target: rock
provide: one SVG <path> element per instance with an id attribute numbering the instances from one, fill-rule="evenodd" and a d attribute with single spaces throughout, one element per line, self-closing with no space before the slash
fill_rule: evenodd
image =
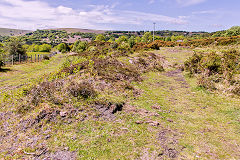
<path id="1" fill-rule="evenodd" d="M 50 138 L 52 136 L 50 135 L 46 135 L 45 138 L 46 140 Z"/>
<path id="2" fill-rule="evenodd" d="M 155 105 L 150 108 L 159 110 L 163 107 L 156 105 Z"/>
<path id="3" fill-rule="evenodd" d="M 145 122 L 141 121 L 137 121 L 134 123 L 139 124 L 143 124 Z"/>
<path id="4" fill-rule="evenodd" d="M 65 147 L 64 149 L 65 151 L 69 151 L 69 147 Z"/>
<path id="5" fill-rule="evenodd" d="M 145 123 L 147 123 L 152 126 L 156 126 L 160 125 L 160 123 L 156 121 L 148 121 Z"/>
<path id="6" fill-rule="evenodd" d="M 62 117 L 66 117 L 68 113 L 66 112 L 60 112 L 60 116 Z"/>
<path id="7" fill-rule="evenodd" d="M 168 122 L 173 122 L 173 120 L 171 119 L 167 119 Z"/>

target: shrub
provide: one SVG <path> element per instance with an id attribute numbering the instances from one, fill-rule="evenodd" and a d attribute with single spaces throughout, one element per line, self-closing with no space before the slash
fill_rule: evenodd
<path id="1" fill-rule="evenodd" d="M 184 68 L 185 70 L 190 72 L 190 74 L 200 73 L 199 64 L 203 56 L 203 55 L 198 53 L 194 53 L 193 56 L 187 59 L 184 64 Z"/>
<path id="2" fill-rule="evenodd" d="M 44 60 L 49 60 L 51 58 L 49 56 L 45 55 L 43 57 Z"/>
<path id="3" fill-rule="evenodd" d="M 122 36 L 120 37 L 115 41 L 120 44 L 125 42 L 126 44 L 128 41 L 128 40 L 126 36 Z"/>
<path id="4" fill-rule="evenodd" d="M 217 54 L 212 52 L 212 53 L 206 55 L 201 59 L 200 63 L 200 67 L 202 70 L 202 72 L 206 72 L 210 75 L 218 73 L 221 74 L 222 72 L 221 61 L 221 57 Z"/>
<path id="5" fill-rule="evenodd" d="M 100 34 L 96 37 L 95 41 L 100 42 L 105 42 L 106 41 L 106 37 L 104 35 Z"/>
<path id="6" fill-rule="evenodd" d="M 196 53 L 186 61 L 185 61 L 184 65 L 187 72 L 188 71 L 192 74 L 197 74 L 198 80 L 198 85 L 201 87 L 208 89 L 213 90 L 217 89 L 226 92 L 230 92 L 234 94 L 239 94 L 239 78 L 238 78 L 240 71 L 240 53 L 234 49 L 229 49 L 231 50 L 224 51 L 223 55 L 219 55 L 215 53 L 212 52 L 207 54 L 202 54 Z"/>
<path id="7" fill-rule="evenodd" d="M 118 43 L 114 42 L 110 45 L 112 49 L 117 49 L 118 47 Z"/>
<path id="8" fill-rule="evenodd" d="M 103 79 L 115 82 L 124 80 L 133 81 L 140 81 L 141 79 L 139 71 L 133 65 L 129 65 L 125 64 L 114 58 L 102 58 L 100 59 L 95 59 L 94 62 L 94 70 L 98 76 L 102 77 Z"/>
<path id="9" fill-rule="evenodd" d="M 70 51 L 70 47 L 65 43 L 62 43 L 57 46 L 57 50 L 60 52 L 65 53 L 69 51 Z"/>
<path id="10" fill-rule="evenodd" d="M 81 97 L 85 99 L 92 98 L 96 97 L 97 93 L 96 92 L 90 83 L 86 82 L 84 82 L 77 84 L 79 83 L 74 83 L 72 82 L 67 89 L 70 95 L 71 95 L 75 97 Z"/>
<path id="11" fill-rule="evenodd" d="M 83 41 L 79 42 L 79 43 L 76 48 L 76 52 L 80 53 L 81 52 L 85 51 L 87 48 L 88 43 L 86 41 Z"/>
<path id="12" fill-rule="evenodd" d="M 13 55 L 15 57 L 14 60 L 18 60 L 18 55 L 24 56 L 26 55 L 26 51 L 23 47 L 22 42 L 20 39 L 16 38 L 12 38 L 9 40 L 10 41 L 6 43 L 6 48 L 5 48 L 7 52 L 9 55 Z"/>
<path id="13" fill-rule="evenodd" d="M 133 47 L 136 43 L 135 42 L 135 38 L 132 36 L 131 36 L 128 41 L 130 48 L 134 48 Z"/>

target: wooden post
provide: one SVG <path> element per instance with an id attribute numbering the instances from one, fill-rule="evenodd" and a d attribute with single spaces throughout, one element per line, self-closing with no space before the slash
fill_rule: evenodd
<path id="1" fill-rule="evenodd" d="M 36 61 L 36 53 L 35 55 L 35 63 Z"/>
<path id="2" fill-rule="evenodd" d="M 12 65 L 14 65 L 14 56 L 12 54 Z"/>
<path id="3" fill-rule="evenodd" d="M 38 55 L 38 63 L 39 61 L 39 53 Z"/>
<path id="4" fill-rule="evenodd" d="M 31 56 L 31 63 L 32 61 L 32 54 Z"/>
<path id="5" fill-rule="evenodd" d="M 19 63 L 21 63 L 21 55 L 19 53 Z"/>

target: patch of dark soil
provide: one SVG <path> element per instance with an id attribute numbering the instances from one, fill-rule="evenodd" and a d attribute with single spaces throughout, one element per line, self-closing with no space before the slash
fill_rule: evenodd
<path id="1" fill-rule="evenodd" d="M 161 145 L 163 149 L 163 152 L 159 155 L 157 156 L 164 158 L 177 159 L 178 156 L 180 151 L 178 144 L 178 142 L 177 137 L 175 133 L 173 133 L 173 131 L 166 129 L 164 129 L 159 132 L 158 137 L 159 142 Z"/>
<path id="2" fill-rule="evenodd" d="M 175 70 L 174 70 L 166 72 L 163 74 L 169 77 L 179 77 L 179 73 L 180 74 L 183 72 L 179 69 Z"/>
<path id="3" fill-rule="evenodd" d="M 103 117 L 101 118 L 108 119 L 115 119 L 115 115 L 113 115 L 119 111 L 122 111 L 124 104 L 125 103 L 114 104 L 110 103 L 106 104 L 102 103 L 97 103 L 92 107 L 94 108 L 98 109 L 96 110 L 100 112 L 100 115 L 97 117 L 95 118 Z"/>
<path id="4" fill-rule="evenodd" d="M 163 74 L 166 75 L 168 77 L 173 77 L 176 82 L 180 84 L 181 88 L 189 88 L 189 85 L 186 81 L 183 75 L 182 74 L 182 70 L 180 69 L 175 70 L 169 71 Z"/>

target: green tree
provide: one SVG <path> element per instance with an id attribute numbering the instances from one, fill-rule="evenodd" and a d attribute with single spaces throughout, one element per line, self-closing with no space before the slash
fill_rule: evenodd
<path id="1" fill-rule="evenodd" d="M 105 42 L 106 41 L 106 37 L 104 35 L 100 34 L 96 37 L 95 41 L 100 42 Z"/>
<path id="2" fill-rule="evenodd" d="M 132 47 L 136 44 L 135 40 L 135 37 L 133 36 L 131 36 L 128 41 L 130 48 L 134 48 Z"/>
<path id="3" fill-rule="evenodd" d="M 57 50 L 60 52 L 65 53 L 70 50 L 70 48 L 66 43 L 62 43 L 57 46 Z"/>
<path id="4" fill-rule="evenodd" d="M 82 42 L 78 43 L 78 46 L 76 48 L 76 52 L 82 52 L 86 50 L 87 48 L 88 43 L 85 41 L 80 41 Z"/>
<path id="5" fill-rule="evenodd" d="M 115 41 L 120 44 L 121 43 L 126 42 L 127 44 L 128 40 L 126 36 L 122 36 L 120 37 Z"/>
<path id="6" fill-rule="evenodd" d="M 40 48 L 40 46 L 38 45 L 34 45 L 33 48 L 33 52 L 39 52 Z"/>
<path id="7" fill-rule="evenodd" d="M 169 37 L 165 37 L 165 41 L 171 41 L 171 37 L 167 36 Z"/>
<path id="8" fill-rule="evenodd" d="M 23 47 L 23 45 L 21 41 L 20 40 L 20 39 L 13 37 L 15 38 L 11 38 L 6 44 L 6 48 L 5 49 L 8 54 L 8 55 L 12 55 L 17 58 L 18 55 L 26 55 L 26 51 Z"/>
<path id="9" fill-rule="evenodd" d="M 138 43 L 139 43 L 143 40 L 140 39 L 142 38 L 138 36 L 138 37 L 135 38 L 135 42 Z"/>
<path id="10" fill-rule="evenodd" d="M 143 35 L 142 40 L 143 42 L 147 43 L 152 42 L 153 38 L 151 32 L 147 32 Z"/>
<path id="11" fill-rule="evenodd" d="M 39 46 L 39 52 L 50 52 L 51 50 L 51 45 L 47 44 L 42 44 L 44 45 Z"/>

